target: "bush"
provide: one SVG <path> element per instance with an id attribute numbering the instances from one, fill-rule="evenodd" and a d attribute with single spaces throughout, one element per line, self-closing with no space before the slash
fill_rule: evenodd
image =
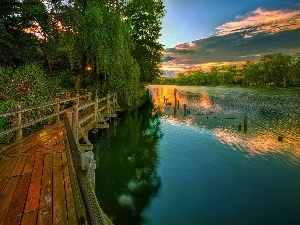
<path id="1" fill-rule="evenodd" d="M 44 103 L 54 99 L 56 92 L 58 88 L 56 80 L 52 82 L 50 78 L 48 78 L 43 69 L 38 66 L 34 64 L 32 64 L 17 68 L 6 68 L 0 67 L 0 78 L 1 82 L 0 89 L 0 111 L 5 111 L 14 108 L 18 104 L 24 107 L 32 105 L 36 105 Z M 33 112 L 27 112 L 23 114 L 24 120 L 28 120 L 40 116 L 43 110 L 43 114 L 46 109 L 41 109 Z M 3 129 L 7 128 L 10 118 L 6 117 L 0 117 L 0 128 Z"/>

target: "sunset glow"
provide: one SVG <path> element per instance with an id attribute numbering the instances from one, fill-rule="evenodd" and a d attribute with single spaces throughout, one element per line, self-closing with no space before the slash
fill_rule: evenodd
<path id="1" fill-rule="evenodd" d="M 300 28 L 300 10 L 266 10 L 262 8 L 257 8 L 257 9 L 244 15 L 240 15 L 236 17 L 235 21 L 226 23 L 216 28 L 217 32 L 217 35 L 225 35 L 240 32 L 244 32 L 248 33 L 244 36 L 247 38 L 251 37 L 260 33 L 267 33 L 272 34 L 277 33 L 281 31 L 288 30 L 292 30 Z"/>
<path id="2" fill-rule="evenodd" d="M 165 72 L 167 76 L 173 77 L 180 73 L 197 70 L 208 71 L 214 67 L 229 66 L 241 63 L 246 60 L 253 60 L 257 63 L 262 56 L 278 52 L 289 55 L 296 54 L 300 49 L 299 35 L 300 29 L 300 13 L 299 2 L 295 0 L 287 2 L 261 1 L 257 0 L 245 2 L 240 0 L 236 1 L 234 5 L 229 6 L 217 5 L 213 2 L 205 3 L 192 0 L 190 4 L 184 4 L 183 1 L 176 1 L 166 0 L 166 7 L 167 11 L 163 23 L 162 36 L 160 40 L 165 47 L 163 62 L 161 68 Z M 178 19 L 178 13 L 185 12 L 185 16 Z"/>

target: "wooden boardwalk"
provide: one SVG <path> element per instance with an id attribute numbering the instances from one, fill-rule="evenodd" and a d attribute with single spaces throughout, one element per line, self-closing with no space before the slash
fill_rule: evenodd
<path id="1" fill-rule="evenodd" d="M 0 131 L 0 136 L 6 135 L 7 142 L 15 131 L 15 143 L 11 144 L 0 149 L 0 225 L 39 224 L 43 225 L 62 224 L 76 225 L 77 224 L 108 225 L 112 224 L 99 205 L 94 190 L 94 173 L 96 165 L 92 151 L 93 147 L 88 138 L 88 132 L 92 129 L 106 129 L 109 125 L 105 122 L 113 117 L 117 117 L 116 111 L 120 110 L 117 101 L 117 93 L 109 94 L 99 99 L 96 91 L 92 100 L 92 92 L 86 92 L 82 95 L 77 91 L 75 96 L 71 97 L 70 92 L 66 91 L 64 97 L 58 98 L 50 102 L 35 106 L 22 107 L 18 104 L 15 110 L 0 112 L 0 117 L 6 117 L 13 118 L 12 126 Z M 23 128 L 29 127 L 44 121 L 53 124 L 53 119 L 56 125 L 46 125 L 44 129 L 23 139 Z M 26 117 L 26 113 L 31 113 L 40 117 Z"/>
<path id="2" fill-rule="evenodd" d="M 70 152 L 65 126 L 62 122 L 59 124 L 48 126 L 43 130 L 7 147 L 0 151 L 0 225 L 37 224 L 72 224 L 70 225 L 82 224 L 84 213 L 82 202 L 74 168 L 74 164 Z"/>

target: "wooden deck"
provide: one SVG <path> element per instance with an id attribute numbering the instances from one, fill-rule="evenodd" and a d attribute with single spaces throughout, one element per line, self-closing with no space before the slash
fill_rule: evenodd
<path id="1" fill-rule="evenodd" d="M 0 225 L 37 224 L 72 224 L 70 225 L 82 224 L 85 216 L 82 202 L 74 168 L 74 164 L 70 152 L 65 126 L 62 122 L 58 124 L 45 127 L 45 129 L 30 136 L 25 139 L 0 150 Z"/>

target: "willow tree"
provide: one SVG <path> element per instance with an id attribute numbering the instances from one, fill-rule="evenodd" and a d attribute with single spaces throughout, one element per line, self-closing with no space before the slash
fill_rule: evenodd
<path id="1" fill-rule="evenodd" d="M 141 73 L 140 80 L 143 82 L 149 82 L 154 80 L 161 72 L 160 68 L 163 49 L 163 45 L 158 42 L 162 25 L 162 19 L 165 12 L 164 7 L 163 0 L 131 0 L 125 5 L 124 12 L 124 16 L 132 29 L 131 30 L 131 36 L 135 47 L 132 52 L 133 55 L 138 62 L 140 69 Z"/>
<path id="2" fill-rule="evenodd" d="M 117 91 L 124 94 L 121 96 L 126 100 L 128 104 L 132 104 L 139 85 L 139 68 L 137 63 L 131 55 L 133 44 L 131 40 L 128 24 L 124 23 L 123 16 L 119 13 L 120 7 L 111 1 L 101 0 L 97 0 L 82 1 L 76 0 L 68 5 L 62 4 L 59 9 L 62 12 L 58 14 L 57 19 L 62 25 L 62 30 L 61 49 L 67 53 L 69 60 L 71 69 L 76 72 L 76 81 L 75 88 L 78 89 L 82 87 L 99 88 L 104 91 Z"/>

